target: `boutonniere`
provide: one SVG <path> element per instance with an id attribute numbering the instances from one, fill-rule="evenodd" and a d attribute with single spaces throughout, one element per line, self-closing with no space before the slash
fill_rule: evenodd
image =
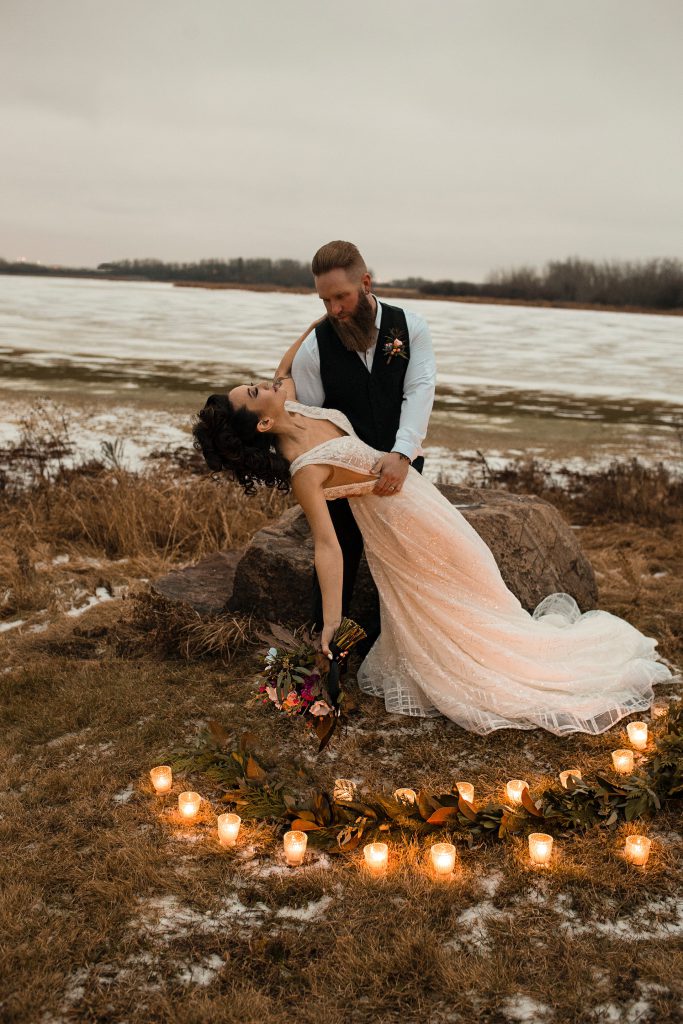
<path id="1" fill-rule="evenodd" d="M 397 328 L 392 328 L 383 346 L 383 353 L 386 357 L 386 363 L 389 364 L 394 357 L 398 356 L 404 359 L 408 359 L 405 349 L 405 341 L 401 329 Z"/>

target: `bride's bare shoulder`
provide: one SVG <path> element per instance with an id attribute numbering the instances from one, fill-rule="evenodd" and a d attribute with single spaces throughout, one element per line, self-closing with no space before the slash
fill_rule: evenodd
<path id="1" fill-rule="evenodd" d="M 301 493 L 305 496 L 318 490 L 322 493 L 323 486 L 330 474 L 330 466 L 319 463 L 313 463 L 300 467 L 292 477 L 292 491 L 299 502 Z"/>

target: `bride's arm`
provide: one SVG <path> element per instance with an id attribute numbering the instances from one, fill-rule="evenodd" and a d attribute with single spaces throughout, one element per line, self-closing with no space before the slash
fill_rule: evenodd
<path id="1" fill-rule="evenodd" d="M 325 314 L 311 324 L 297 340 L 291 345 L 282 358 L 275 373 L 274 380 L 281 382 L 281 388 L 285 390 L 286 397 L 292 400 L 296 400 L 296 391 L 294 382 L 291 376 L 291 371 L 294 359 L 302 344 L 314 328 L 325 319 L 327 314 Z"/>
<path id="2" fill-rule="evenodd" d="M 324 654 L 331 658 L 329 644 L 341 622 L 342 608 L 343 558 L 323 491 L 323 484 L 329 474 L 329 467 L 322 465 L 309 465 L 299 470 L 292 479 L 292 489 L 306 516 L 314 539 L 315 555 L 315 566 L 322 595 L 323 615 L 323 628 L 321 636 L 321 647 Z"/>

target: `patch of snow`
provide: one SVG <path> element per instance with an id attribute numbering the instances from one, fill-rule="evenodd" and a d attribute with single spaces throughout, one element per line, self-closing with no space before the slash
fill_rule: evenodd
<path id="1" fill-rule="evenodd" d="M 601 1024 L 641 1024 L 650 1014 L 650 1005 L 647 1000 L 639 999 L 627 1005 L 604 1004 L 594 1007 L 590 1014 Z"/>
<path id="2" fill-rule="evenodd" d="M 46 742 L 45 746 L 51 748 L 60 746 L 74 739 L 79 738 L 86 732 L 90 731 L 88 727 L 77 732 L 71 732 L 63 734 L 61 736 L 53 738 L 52 740 Z"/>
<path id="3" fill-rule="evenodd" d="M 70 561 L 70 557 L 68 554 L 58 555 L 52 561 L 52 565 L 60 565 L 68 563 Z"/>
<path id="4" fill-rule="evenodd" d="M 11 622 L 6 622 L 0 623 L 0 633 L 5 632 L 24 625 L 26 620 L 19 619 Z"/>
<path id="5" fill-rule="evenodd" d="M 67 986 L 64 996 L 64 1001 L 68 1004 L 72 1004 L 83 998 L 85 991 L 85 984 L 88 978 L 89 972 L 87 968 L 81 968 L 72 973 Z"/>
<path id="6" fill-rule="evenodd" d="M 506 998 L 501 1005 L 501 1011 L 509 1021 L 520 1022 L 528 1022 L 528 1024 L 545 1024 L 552 1019 L 552 1011 L 546 1006 L 538 1002 L 531 997 L 526 995 L 520 994 Z"/>
<path id="7" fill-rule="evenodd" d="M 502 872 L 498 871 L 494 871 L 489 874 L 482 877 L 478 880 L 480 888 L 484 891 L 487 896 L 493 897 L 504 880 L 504 876 Z"/>
<path id="8" fill-rule="evenodd" d="M 131 782 L 126 788 L 113 795 L 112 799 L 117 804 L 123 804 L 128 803 L 134 794 L 134 788 Z"/>
<path id="9" fill-rule="evenodd" d="M 174 896 L 159 897 L 148 901 L 143 908 L 142 920 L 138 924 L 148 933 L 166 942 L 186 936 L 193 932 L 208 934 L 222 931 L 228 926 L 236 924 L 244 928 L 258 927 L 269 913 L 268 907 L 260 902 L 252 906 L 246 906 L 236 896 L 232 895 L 224 898 L 218 909 L 202 912 L 183 904 Z"/>
<path id="10" fill-rule="evenodd" d="M 200 833 L 194 832 L 175 831 L 172 836 L 174 840 L 190 844 L 194 844 L 201 841 L 203 837 Z"/>
<path id="11" fill-rule="evenodd" d="M 492 920 L 502 920 L 509 915 L 495 907 L 491 900 L 486 900 L 472 906 L 463 911 L 456 920 L 458 931 L 454 937 L 446 944 L 450 947 L 459 948 L 463 946 L 469 946 L 481 949 L 490 949 L 489 933 L 487 923 Z"/>
<path id="12" fill-rule="evenodd" d="M 557 898 L 556 909 L 566 919 L 558 926 L 572 937 L 589 933 L 604 935 L 615 939 L 632 942 L 661 940 L 683 935 L 683 897 L 673 896 L 651 901 L 630 914 L 622 916 L 615 916 L 609 920 L 594 919 L 582 922 L 578 920 L 578 916 L 572 908 L 570 897 L 564 895 Z"/>
<path id="13" fill-rule="evenodd" d="M 49 623 L 40 623 L 31 626 L 29 631 L 33 633 L 41 633 L 46 631 L 49 627 Z"/>
<path id="14" fill-rule="evenodd" d="M 251 874 L 260 878 L 268 878 L 274 876 L 288 876 L 292 869 L 285 863 L 269 863 L 265 862 L 254 862 L 249 865 L 250 873 Z"/>
<path id="15" fill-rule="evenodd" d="M 112 596 L 106 588 L 102 587 L 97 587 L 94 595 L 90 596 L 85 604 L 81 606 L 74 606 L 67 610 L 66 615 L 72 617 L 77 617 L 81 615 L 92 607 L 103 602 L 112 600 Z"/>
<path id="16" fill-rule="evenodd" d="M 206 986 L 210 984 L 224 965 L 224 960 L 216 954 L 212 954 L 198 963 L 189 965 L 181 969 L 177 976 L 177 980 L 183 984 L 193 984 L 201 986 Z"/>
<path id="17" fill-rule="evenodd" d="M 284 907 L 279 909 L 276 913 L 276 918 L 281 919 L 295 920 L 301 922 L 311 921 L 322 915 L 327 908 L 333 901 L 331 896 L 323 895 L 318 901 L 314 900 L 310 901 L 303 907 L 296 908 L 292 907 Z"/>

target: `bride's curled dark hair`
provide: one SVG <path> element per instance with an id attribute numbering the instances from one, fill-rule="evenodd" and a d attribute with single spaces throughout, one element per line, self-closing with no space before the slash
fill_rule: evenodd
<path id="1" fill-rule="evenodd" d="M 243 407 L 235 408 L 226 395 L 211 395 L 197 416 L 193 425 L 194 447 L 202 453 L 209 468 L 215 472 L 226 470 L 243 488 L 246 494 L 255 494 L 257 483 L 286 492 L 290 489 L 289 462 L 275 450 L 273 436 L 257 430 L 258 418 L 256 413 Z"/>

